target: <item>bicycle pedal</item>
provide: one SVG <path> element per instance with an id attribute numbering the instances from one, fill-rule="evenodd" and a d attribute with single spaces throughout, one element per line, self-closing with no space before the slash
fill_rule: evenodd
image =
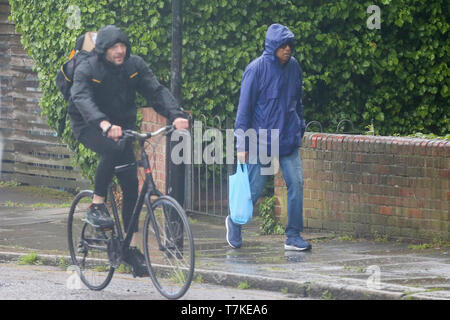
<path id="1" fill-rule="evenodd" d="M 85 244 L 80 242 L 79 244 L 78 242 L 77 249 L 77 253 L 82 254 L 86 253 L 87 251 Z"/>
<path id="2" fill-rule="evenodd" d="M 82 219 L 80 220 L 86 223 L 95 228 L 100 228 L 100 226 L 98 225 L 93 224 L 86 219 Z"/>

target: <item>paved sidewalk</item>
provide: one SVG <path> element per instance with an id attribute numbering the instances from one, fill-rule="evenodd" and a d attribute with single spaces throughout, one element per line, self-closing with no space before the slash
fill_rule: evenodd
<path id="1" fill-rule="evenodd" d="M 354 239 L 327 233 L 316 233 L 306 232 L 302 235 L 313 244 L 313 250 L 308 252 L 292 252 L 284 250 L 284 236 L 260 236 L 258 219 L 243 228 L 243 246 L 239 249 L 232 249 L 226 244 L 224 219 L 196 215 L 190 217 L 196 246 L 196 274 L 201 275 L 204 281 L 229 286 L 237 287 L 239 283 L 247 282 L 250 288 L 278 291 L 290 295 L 323 299 L 450 299 L 450 247 L 423 249 L 412 249 L 409 244 L 393 241 Z M 50 203 L 48 200 L 36 199 L 24 193 L 20 194 L 9 188 L 0 187 L 0 260 L 7 261 L 16 260 L 21 255 L 35 251 L 49 264 L 58 262 L 60 256 L 68 256 L 66 228 L 66 220 L 68 208 L 31 208 L 28 204 L 36 201 Z M 23 202 L 23 206 L 12 206 Z"/>

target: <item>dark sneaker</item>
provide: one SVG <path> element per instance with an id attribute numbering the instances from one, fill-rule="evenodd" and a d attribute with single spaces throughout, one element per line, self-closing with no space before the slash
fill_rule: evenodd
<path id="1" fill-rule="evenodd" d="M 140 250 L 135 247 L 130 247 L 126 254 L 125 253 L 124 261 L 132 267 L 133 271 L 133 275 L 136 277 L 144 277 L 149 276 L 149 275 L 146 263 L 145 257 L 140 251 Z"/>
<path id="2" fill-rule="evenodd" d="M 287 239 L 285 243 L 285 250 L 296 251 L 302 251 L 311 250 L 312 246 L 300 236 L 296 237 L 292 237 L 288 238 Z"/>
<path id="3" fill-rule="evenodd" d="M 240 248 L 242 244 L 241 229 L 241 225 L 237 224 L 233 222 L 230 216 L 227 216 L 225 223 L 227 232 L 226 235 L 226 239 L 228 243 L 231 247 L 235 249 Z"/>
<path id="4" fill-rule="evenodd" d="M 114 221 L 113 220 L 110 216 L 106 207 L 104 204 L 91 204 L 87 213 L 86 214 L 86 221 L 90 224 L 96 228 L 105 229 L 113 229 L 114 225 Z"/>

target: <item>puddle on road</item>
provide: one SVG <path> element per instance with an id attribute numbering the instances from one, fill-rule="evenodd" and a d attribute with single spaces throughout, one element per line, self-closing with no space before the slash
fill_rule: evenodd
<path id="1" fill-rule="evenodd" d="M 208 243 L 196 244 L 196 256 L 207 261 L 208 260 L 217 262 L 217 260 L 222 260 L 226 263 L 233 264 L 247 264 L 258 265 L 277 264 L 300 263 L 307 261 L 311 256 L 311 252 L 305 252 L 285 251 L 282 245 L 262 242 L 246 242 L 241 249 L 231 249 L 226 243 L 220 242 L 213 243 Z"/>
<path id="2" fill-rule="evenodd" d="M 308 259 L 312 254 L 312 252 L 300 252 L 290 251 L 286 251 L 284 255 L 284 257 L 287 263 L 297 263 L 306 262 Z"/>

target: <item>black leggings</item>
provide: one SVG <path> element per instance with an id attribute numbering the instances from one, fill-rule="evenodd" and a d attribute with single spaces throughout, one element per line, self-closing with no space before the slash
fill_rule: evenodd
<path id="1" fill-rule="evenodd" d="M 119 148 L 118 144 L 113 140 L 102 135 L 101 128 L 89 127 L 83 130 L 78 140 L 86 147 L 99 154 L 101 158 L 96 171 L 94 193 L 101 197 L 106 197 L 108 185 L 111 183 L 114 173 L 114 167 L 116 166 L 128 164 L 137 162 L 136 161 L 132 142 L 128 142 L 123 149 Z M 129 230 L 128 229 L 133 210 L 137 200 L 138 192 L 137 166 L 135 165 L 124 171 L 116 174 L 123 193 L 122 215 L 125 231 Z M 138 232 L 138 227 L 136 224 L 134 232 Z"/>

